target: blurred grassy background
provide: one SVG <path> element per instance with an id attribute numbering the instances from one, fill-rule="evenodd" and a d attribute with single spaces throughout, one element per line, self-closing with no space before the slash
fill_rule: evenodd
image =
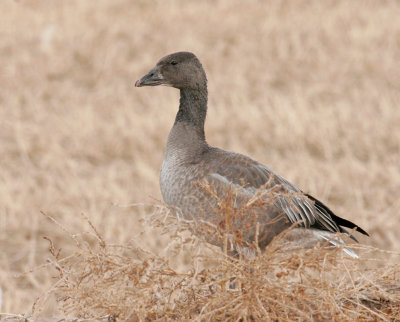
<path id="1" fill-rule="evenodd" d="M 42 211 L 54 217 L 72 232 L 83 232 L 81 212 L 88 216 L 107 240 L 117 243 L 133 243 L 156 252 L 162 250 L 165 241 L 152 231 L 139 235 L 143 229 L 138 220 L 150 210 L 140 207 L 120 207 L 134 203 L 147 203 L 162 199 L 157 185 L 165 141 L 177 110 L 179 92 L 170 88 L 133 88 L 134 81 L 144 74 L 164 55 L 180 50 L 193 51 L 202 62 L 209 78 L 209 110 L 206 132 L 209 144 L 247 154 L 264 163 L 324 202 L 339 215 L 355 222 L 368 231 L 372 237 L 360 241 L 388 250 L 398 250 L 400 233 L 400 3 L 396 1 L 255 1 L 222 0 L 218 1 L 104 1 L 19 1 L 3 0 L 0 5 L 0 285 L 3 294 L 0 312 L 28 312 L 37 297 L 52 285 L 52 273 L 44 269 L 35 269 L 33 273 L 21 274 L 45 263 L 48 256 L 48 243 L 41 237 L 48 236 L 67 254 L 72 244 L 63 231 L 42 215 Z"/>

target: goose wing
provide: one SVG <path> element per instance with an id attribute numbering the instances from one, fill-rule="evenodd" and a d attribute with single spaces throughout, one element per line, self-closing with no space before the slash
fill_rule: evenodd
<path id="1" fill-rule="evenodd" d="M 267 167 L 243 155 L 231 152 L 221 150 L 217 152 L 218 157 L 212 157 L 211 166 L 212 170 L 206 179 L 214 185 L 217 185 L 220 191 L 228 191 L 233 188 L 243 196 L 247 195 L 249 200 L 258 190 L 263 190 L 263 198 L 268 198 L 268 192 L 274 193 L 274 205 L 282 210 L 291 223 L 297 223 L 306 228 L 312 227 L 333 232 L 339 232 L 343 231 L 336 223 L 327 210 L 323 207 L 316 203 L 315 199 L 311 199 L 294 185 Z"/>

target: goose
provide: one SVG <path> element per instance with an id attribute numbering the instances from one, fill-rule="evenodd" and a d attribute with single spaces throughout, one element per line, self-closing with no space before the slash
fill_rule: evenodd
<path id="1" fill-rule="evenodd" d="M 162 57 L 152 69 L 135 83 L 136 87 L 165 85 L 179 89 L 180 93 L 179 109 L 167 140 L 159 181 L 162 196 L 166 204 L 175 209 L 186 219 L 197 222 L 193 233 L 204 235 L 206 242 L 225 248 L 228 243 L 230 255 L 253 254 L 258 249 L 262 251 L 275 237 L 289 228 L 293 229 L 293 239 L 300 238 L 295 236 L 311 236 L 317 240 L 326 240 L 337 246 L 346 244 L 336 233 L 344 233 L 357 241 L 345 228 L 353 230 L 368 236 L 367 232 L 350 221 L 337 216 L 319 200 L 301 190 L 271 169 L 247 156 L 211 146 L 206 142 L 204 127 L 206 117 L 208 95 L 206 74 L 198 58 L 191 52 L 178 52 Z M 352 257 L 357 258 L 357 254 L 351 249 L 344 247 L 343 251 Z"/>

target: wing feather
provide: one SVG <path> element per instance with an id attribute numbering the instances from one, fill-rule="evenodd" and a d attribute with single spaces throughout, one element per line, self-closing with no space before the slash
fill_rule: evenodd
<path id="1" fill-rule="evenodd" d="M 279 200 L 279 204 L 280 204 L 282 209 L 285 213 L 291 222 L 294 223 L 299 222 L 301 219 L 301 217 L 294 211 L 293 210 L 288 201 L 288 200 L 282 197 L 280 197 Z"/>
<path id="2" fill-rule="evenodd" d="M 292 223 L 301 223 L 301 226 L 308 228 L 315 225 L 331 232 L 339 232 L 340 229 L 327 211 L 305 195 L 294 185 L 284 178 L 277 174 L 267 167 L 245 156 L 229 152 L 226 159 L 221 158 L 222 162 L 214 168 L 214 172 L 209 174 L 209 179 L 218 180 L 220 185 L 225 186 L 221 189 L 228 191 L 232 185 L 237 189 L 241 190 L 243 195 L 253 195 L 257 189 L 273 190 L 275 187 L 279 192 L 279 196 L 275 202 L 275 206 L 281 209 Z"/>
<path id="3" fill-rule="evenodd" d="M 315 218 L 313 216 L 313 212 L 308 210 L 309 209 L 305 207 L 305 200 L 301 199 L 298 197 L 292 199 L 294 202 L 303 220 L 305 227 L 308 228 L 315 222 Z"/>

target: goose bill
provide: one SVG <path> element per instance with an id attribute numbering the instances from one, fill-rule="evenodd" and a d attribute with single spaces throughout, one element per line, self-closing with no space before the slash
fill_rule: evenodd
<path id="1" fill-rule="evenodd" d="M 136 87 L 148 86 L 152 86 L 163 85 L 163 81 L 164 79 L 162 75 L 157 67 L 155 67 L 140 79 L 136 81 L 135 86 Z"/>

